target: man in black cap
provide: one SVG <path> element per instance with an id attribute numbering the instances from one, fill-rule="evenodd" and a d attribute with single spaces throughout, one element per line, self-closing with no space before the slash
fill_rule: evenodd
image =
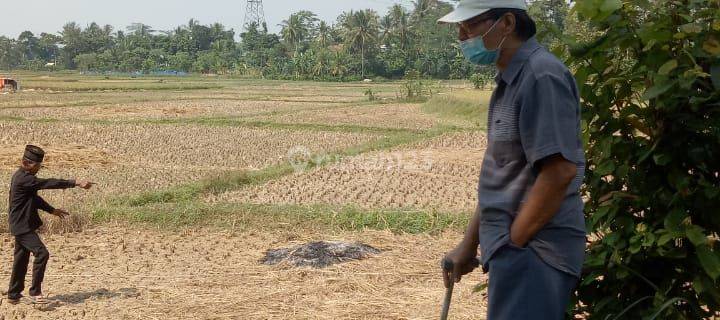
<path id="1" fill-rule="evenodd" d="M 49 253 L 36 231 L 43 223 L 37 212 L 40 209 L 58 217 L 63 218 L 69 215 L 65 210 L 54 208 L 38 195 L 38 190 L 49 189 L 64 189 L 78 187 L 89 189 L 94 183 L 87 181 L 83 181 L 52 179 L 40 179 L 35 176 L 42 166 L 45 153 L 41 148 L 29 144 L 25 150 L 21 166 L 13 176 L 11 182 L 9 198 L 9 225 L 11 234 L 15 236 L 14 263 L 8 293 L 8 301 L 14 304 L 19 302 L 24 288 L 24 282 L 31 252 L 34 257 L 32 286 L 29 291 L 31 302 L 41 304 L 47 302 L 43 296 L 41 286 L 49 257 Z"/>

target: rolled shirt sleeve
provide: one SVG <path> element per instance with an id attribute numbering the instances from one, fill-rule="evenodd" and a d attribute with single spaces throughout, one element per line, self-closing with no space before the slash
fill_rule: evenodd
<path id="1" fill-rule="evenodd" d="M 563 158 L 579 165 L 583 160 L 580 153 L 579 126 L 580 113 L 579 108 L 579 100 L 576 88 L 571 76 L 563 78 L 550 74 L 546 74 L 537 78 L 523 99 L 522 107 L 519 117 L 519 127 L 521 142 L 527 161 L 536 169 L 540 161 L 552 155 L 561 154 Z"/>

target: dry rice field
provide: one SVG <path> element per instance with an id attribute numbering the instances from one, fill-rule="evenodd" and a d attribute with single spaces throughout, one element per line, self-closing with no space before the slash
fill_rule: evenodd
<path id="1" fill-rule="evenodd" d="M 463 223 L 475 206 L 477 181 L 486 143 L 478 120 L 445 117 L 423 112 L 422 103 L 396 101 L 400 83 L 321 83 L 197 77 L 161 78 L 108 78 L 63 74 L 25 75 L 21 93 L 0 96 L 0 193 L 7 194 L 10 176 L 17 168 L 25 144 L 39 145 L 48 152 L 40 177 L 89 179 L 99 184 L 92 190 L 41 191 L 50 204 L 71 210 L 73 217 L 62 223 L 43 214 L 48 225 L 42 235 L 51 253 L 44 289 L 53 303 L 42 308 L 23 303 L 13 306 L 0 299 L 0 319 L 262 319 L 437 319 L 444 292 L 437 262 L 463 235 Z M 314 241 L 360 242 L 378 248 L 382 253 L 367 259 L 339 264 L 322 269 L 261 265 L 265 251 Z M 318 205 L 341 212 L 350 206 L 361 213 L 387 209 L 439 213 L 454 223 L 430 230 L 369 227 L 355 228 L 321 222 L 310 209 Z M 486 278 L 477 271 L 457 286 L 451 310 L 452 319 L 476 319 L 485 317 L 485 297 L 471 289 Z M 8 283 L 14 239 L 7 232 L 6 201 L 0 201 L 0 252 L 5 256 L 0 267 L 1 283 Z M 199 224 L 164 225 L 158 217 L 181 212 L 185 215 L 208 214 L 215 221 Z M 257 205 L 282 215 L 286 205 L 306 212 L 295 224 L 251 210 Z M 464 82 L 443 84 L 454 91 L 469 90 Z M 297 163 L 297 151 L 321 162 Z M 369 102 L 363 92 L 372 87 L 380 101 Z M 146 217 L 136 222 L 128 217 Z"/>
<path id="2" fill-rule="evenodd" d="M 242 189 L 211 198 L 210 201 L 230 201 L 266 204 L 328 204 L 342 206 L 354 206 L 370 209 L 384 208 L 399 209 L 427 209 L 448 212 L 471 212 L 476 204 L 476 187 L 486 143 L 483 134 L 473 133 L 450 134 L 412 145 L 343 159 L 331 165 L 308 172 L 303 172 L 272 181 L 265 184 Z"/>

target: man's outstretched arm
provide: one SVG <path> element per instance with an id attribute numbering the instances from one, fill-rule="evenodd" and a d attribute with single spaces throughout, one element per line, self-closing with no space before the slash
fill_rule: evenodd
<path id="1" fill-rule="evenodd" d="M 85 189 L 89 189 L 95 183 L 91 182 L 82 180 L 74 180 L 52 179 L 43 179 L 34 177 L 25 185 L 29 188 L 34 190 L 57 189 L 67 189 L 71 188 L 78 187 Z"/>
<path id="2" fill-rule="evenodd" d="M 35 190 L 56 189 L 65 189 L 77 187 L 76 180 L 51 179 L 43 179 L 32 176 L 32 177 L 25 185 L 27 188 Z"/>

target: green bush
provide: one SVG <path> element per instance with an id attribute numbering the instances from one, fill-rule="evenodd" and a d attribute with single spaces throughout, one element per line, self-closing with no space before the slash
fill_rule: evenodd
<path id="1" fill-rule="evenodd" d="M 588 201 L 586 207 L 587 225 L 591 235 L 585 275 L 578 291 L 577 312 L 586 314 L 588 319 L 708 319 L 720 312 L 720 244 L 717 237 L 720 226 L 720 3 L 716 0 L 655 1 L 651 0 L 579 0 L 573 9 L 596 30 L 571 47 L 571 62 L 581 89 L 584 133 L 588 149 L 588 168 L 585 190 Z"/>
<path id="2" fill-rule="evenodd" d="M 406 73 L 403 84 L 402 92 L 398 94 L 398 100 L 414 101 L 415 102 L 419 101 L 423 102 L 432 97 L 438 91 L 429 80 L 424 80 L 419 72 L 415 70 L 411 70 Z"/>
<path id="3" fill-rule="evenodd" d="M 368 99 L 368 101 L 376 101 L 377 99 L 376 92 L 373 91 L 372 88 L 369 88 L 365 90 L 364 94 Z"/>

